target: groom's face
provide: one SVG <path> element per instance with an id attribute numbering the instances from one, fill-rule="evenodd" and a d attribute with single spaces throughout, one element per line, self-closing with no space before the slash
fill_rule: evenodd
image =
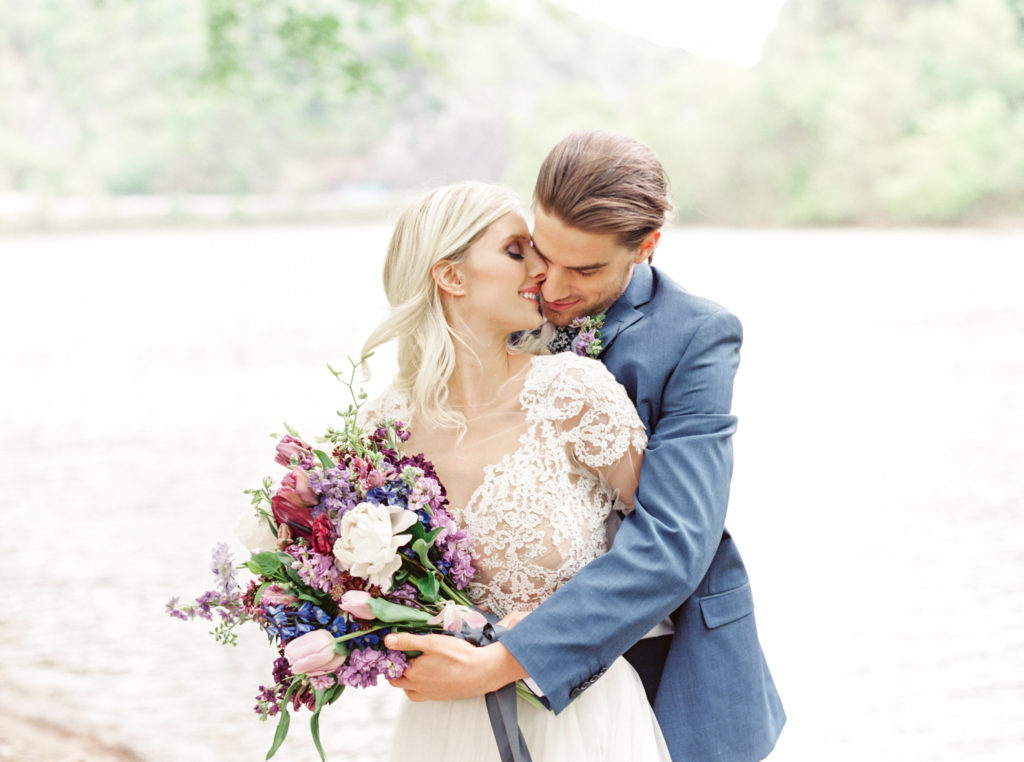
<path id="1" fill-rule="evenodd" d="M 546 278 L 541 287 L 542 306 L 544 317 L 554 324 L 562 326 L 570 324 L 574 318 L 605 312 L 624 292 L 629 283 L 635 265 L 650 256 L 651 248 L 645 244 L 634 251 L 621 244 L 615 234 L 591 233 L 570 226 L 538 205 L 535 211 L 533 236 L 535 248 L 546 264 Z"/>

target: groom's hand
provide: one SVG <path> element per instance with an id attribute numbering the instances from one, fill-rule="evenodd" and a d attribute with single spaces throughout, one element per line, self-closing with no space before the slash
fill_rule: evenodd
<path id="1" fill-rule="evenodd" d="M 422 654 L 413 659 L 402 677 L 389 681 L 394 686 L 404 690 L 409 698 L 414 701 L 462 699 L 491 692 L 527 676 L 526 671 L 504 646 L 499 643 L 476 647 L 460 639 L 445 635 L 416 635 L 405 633 L 394 633 L 387 636 L 384 641 L 388 648 L 403 651 L 418 651 Z"/>

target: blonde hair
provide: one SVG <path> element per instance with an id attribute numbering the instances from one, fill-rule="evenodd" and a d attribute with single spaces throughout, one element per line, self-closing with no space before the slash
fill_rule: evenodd
<path id="1" fill-rule="evenodd" d="M 393 384 L 397 390 L 408 394 L 418 417 L 437 424 L 464 428 L 465 420 L 447 406 L 447 385 L 455 365 L 454 341 L 458 340 L 447 319 L 431 269 L 437 263 L 444 260 L 457 263 L 494 222 L 506 214 L 520 209 L 519 201 L 511 192 L 500 186 L 476 182 L 466 182 L 435 189 L 407 208 L 397 221 L 384 264 L 383 282 L 391 313 L 370 335 L 363 347 L 364 356 L 381 344 L 397 338 L 398 373 Z"/>

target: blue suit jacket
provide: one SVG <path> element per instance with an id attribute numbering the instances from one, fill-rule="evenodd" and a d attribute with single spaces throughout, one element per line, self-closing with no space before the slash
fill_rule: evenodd
<path id="1" fill-rule="evenodd" d="M 649 436 L 635 500 L 636 510 L 625 518 L 608 553 L 592 562 L 501 639 L 543 691 L 549 706 L 558 713 L 657 623 L 671 614 L 676 629 L 664 658 L 654 708 L 674 760 L 760 760 L 771 751 L 786 718 L 758 641 L 748 578 L 735 544 L 724 526 L 732 467 L 731 439 L 737 420 L 730 414 L 733 380 L 738 365 L 742 331 L 738 319 L 718 305 L 689 294 L 655 268 L 638 264 L 626 292 L 608 311 L 602 333 L 602 361 L 630 394 Z"/>

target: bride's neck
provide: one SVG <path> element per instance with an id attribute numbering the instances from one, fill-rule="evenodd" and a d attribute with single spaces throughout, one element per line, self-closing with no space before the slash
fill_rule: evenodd
<path id="1" fill-rule="evenodd" d="M 487 344 L 471 343 L 467 346 L 455 341 L 455 365 L 448 383 L 448 404 L 469 416 L 475 411 L 485 409 L 508 400 L 514 391 L 508 383 L 517 376 L 529 361 L 529 356 L 508 350 L 506 342 L 503 337 L 500 342 L 494 341 Z"/>

